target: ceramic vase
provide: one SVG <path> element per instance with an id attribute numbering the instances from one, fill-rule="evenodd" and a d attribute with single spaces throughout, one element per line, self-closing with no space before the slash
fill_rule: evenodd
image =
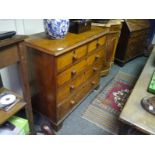
<path id="1" fill-rule="evenodd" d="M 64 38 L 68 31 L 69 27 L 69 19 L 44 19 L 44 28 L 46 33 L 50 38 L 55 39 L 60 39 Z"/>

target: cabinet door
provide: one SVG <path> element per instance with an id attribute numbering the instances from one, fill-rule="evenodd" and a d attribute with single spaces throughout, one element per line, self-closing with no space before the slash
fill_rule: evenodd
<path id="1" fill-rule="evenodd" d="M 119 37 L 119 33 L 114 33 L 116 34 L 108 34 L 107 36 L 106 51 L 106 58 L 105 63 L 104 63 L 102 68 L 101 75 L 105 75 L 109 73 L 108 72 L 110 68 L 113 63 L 116 49 Z"/>
<path id="2" fill-rule="evenodd" d="M 110 62 L 110 64 L 113 63 L 114 58 L 117 45 L 119 37 L 119 34 L 110 34 L 108 38 L 107 45 L 107 58 L 106 56 L 107 60 L 106 58 L 107 62 Z"/>
<path id="3" fill-rule="evenodd" d="M 118 41 L 119 37 L 119 34 L 111 34 L 108 36 L 107 47 L 107 52 L 106 59 L 108 67 L 110 67 L 114 60 L 115 53 Z"/>

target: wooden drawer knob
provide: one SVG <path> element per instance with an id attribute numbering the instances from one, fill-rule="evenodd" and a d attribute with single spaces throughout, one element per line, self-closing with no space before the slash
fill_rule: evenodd
<path id="1" fill-rule="evenodd" d="M 94 73 L 95 72 L 98 70 L 95 66 L 93 69 Z"/>
<path id="2" fill-rule="evenodd" d="M 75 86 L 74 85 L 70 85 L 70 89 L 71 91 L 75 89 Z"/>
<path id="3" fill-rule="evenodd" d="M 71 100 L 70 103 L 72 105 L 74 105 L 76 102 L 73 100 Z"/>
<path id="4" fill-rule="evenodd" d="M 72 75 L 76 75 L 76 70 L 72 70 L 71 73 Z"/>
<path id="5" fill-rule="evenodd" d="M 73 57 L 73 61 L 76 61 L 77 59 L 77 55 L 74 55 Z"/>
<path id="6" fill-rule="evenodd" d="M 101 45 L 98 43 L 95 45 L 98 47 Z"/>
<path id="7" fill-rule="evenodd" d="M 93 80 L 91 84 L 94 85 L 97 83 L 94 81 Z"/>
<path id="8" fill-rule="evenodd" d="M 95 58 L 96 60 L 100 58 L 100 55 L 96 55 Z"/>

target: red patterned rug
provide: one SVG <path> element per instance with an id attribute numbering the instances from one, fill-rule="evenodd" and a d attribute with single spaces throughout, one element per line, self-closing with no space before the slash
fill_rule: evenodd
<path id="1" fill-rule="evenodd" d="M 99 93 L 88 107 L 82 116 L 84 118 L 102 128 L 106 131 L 111 134 L 118 134 L 121 126 L 122 125 L 120 121 L 118 119 L 119 115 L 123 108 L 129 96 L 136 81 L 136 78 L 128 74 L 119 71 L 115 77 L 105 86 L 103 90 Z"/>

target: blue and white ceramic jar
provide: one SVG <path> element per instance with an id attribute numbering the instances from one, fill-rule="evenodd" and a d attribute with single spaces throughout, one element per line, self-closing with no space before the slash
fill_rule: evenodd
<path id="1" fill-rule="evenodd" d="M 67 34 L 69 27 L 69 19 L 44 19 L 44 25 L 45 31 L 50 38 L 55 39 L 60 39 L 65 38 L 63 37 Z"/>

